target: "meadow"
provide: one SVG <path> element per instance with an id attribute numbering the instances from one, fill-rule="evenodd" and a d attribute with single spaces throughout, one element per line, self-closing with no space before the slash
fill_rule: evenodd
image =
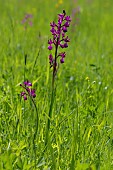
<path id="1" fill-rule="evenodd" d="M 0 1 L 0 91 L 0 130 L 1 134 L 0 141 L 0 170 L 89 170 L 113 170 L 113 1 L 111 0 L 60 0 L 8 0 Z M 50 29 L 50 22 L 57 22 L 57 17 L 64 9 L 67 15 L 71 17 L 71 21 L 67 33 L 70 40 L 68 47 L 64 49 L 66 54 L 65 61 L 59 64 L 54 80 L 54 87 L 52 90 L 53 84 L 53 65 L 51 68 L 49 61 L 50 50 L 48 50 L 48 41 L 52 36 Z M 34 90 L 31 97 L 28 92 L 27 100 L 22 95 L 22 91 L 27 89 L 22 83 L 29 80 L 32 84 Z M 30 16 L 26 19 L 26 15 Z M 54 56 L 54 48 L 52 50 Z"/>

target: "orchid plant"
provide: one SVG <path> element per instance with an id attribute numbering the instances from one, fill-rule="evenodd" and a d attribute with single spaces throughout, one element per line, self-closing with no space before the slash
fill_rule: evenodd
<path id="1" fill-rule="evenodd" d="M 52 89 L 51 100 L 49 112 L 48 116 L 47 127 L 46 137 L 45 141 L 45 145 L 47 145 L 48 141 L 50 125 L 50 123 L 52 115 L 53 106 L 55 94 L 55 90 L 54 85 L 55 79 L 56 73 L 57 75 L 58 66 L 61 62 L 62 65 L 65 61 L 66 53 L 65 51 L 61 52 L 59 52 L 60 49 L 64 49 L 68 47 L 68 42 L 69 44 L 70 40 L 66 34 L 70 25 L 71 20 L 70 16 L 67 16 L 65 10 L 63 10 L 63 13 L 59 14 L 58 15 L 58 20 L 56 24 L 54 21 L 50 23 L 51 28 L 50 31 L 52 35 L 52 39 L 51 37 L 48 41 L 48 50 L 51 51 L 55 48 L 54 56 L 53 57 L 52 52 L 49 54 L 49 58 L 50 68 L 53 68 L 52 83 Z M 60 60 L 57 59 L 61 58 L 60 59 Z"/>
<path id="2" fill-rule="evenodd" d="M 33 137 L 33 148 L 35 156 L 35 168 L 36 166 L 36 154 L 35 141 L 37 136 L 39 124 L 39 119 L 38 110 L 35 102 L 34 99 L 36 96 L 35 89 L 32 89 L 32 83 L 28 80 L 25 81 L 19 85 L 23 88 L 23 90 L 20 94 L 21 98 L 22 96 L 25 102 L 28 98 L 30 98 L 33 104 L 36 111 L 36 115 L 35 122 L 36 120 L 35 125 L 35 131 Z"/>

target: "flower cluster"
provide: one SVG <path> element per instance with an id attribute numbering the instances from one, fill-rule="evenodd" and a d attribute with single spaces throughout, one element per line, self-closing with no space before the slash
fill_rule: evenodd
<path id="1" fill-rule="evenodd" d="M 32 20 L 31 19 L 33 18 L 32 14 L 27 14 L 24 16 L 24 20 L 23 18 L 22 23 L 25 27 L 26 30 L 27 26 L 28 25 L 32 26 Z"/>
<path id="2" fill-rule="evenodd" d="M 68 42 L 70 42 L 70 40 L 66 34 L 67 30 L 70 25 L 71 20 L 70 16 L 66 16 L 66 13 L 64 9 L 62 14 L 58 14 L 58 21 L 57 25 L 54 21 L 51 23 L 50 22 L 51 29 L 52 30 L 50 30 L 53 36 L 53 38 L 48 40 L 48 50 L 50 50 L 50 52 L 53 48 L 54 45 L 55 47 L 55 57 L 53 57 L 51 53 L 49 56 L 50 67 L 51 66 L 56 67 L 57 63 L 56 61 L 59 56 L 61 57 L 60 59 L 60 63 L 64 63 L 64 59 L 66 55 L 66 53 L 64 52 L 58 53 L 58 47 L 65 48 L 69 47 L 68 46 Z"/>
<path id="3" fill-rule="evenodd" d="M 33 86 L 32 85 L 32 83 L 31 82 L 27 80 L 28 81 L 26 81 L 22 84 L 20 84 L 21 88 L 22 86 L 24 90 L 25 91 L 21 92 L 21 97 L 25 98 L 23 99 L 26 100 L 27 100 L 27 96 L 29 96 L 35 98 L 36 97 L 35 90 L 29 87 Z"/>

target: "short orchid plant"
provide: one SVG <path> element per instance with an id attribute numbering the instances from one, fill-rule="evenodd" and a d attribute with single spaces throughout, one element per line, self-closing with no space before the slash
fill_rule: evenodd
<path id="1" fill-rule="evenodd" d="M 35 142 L 38 131 L 39 121 L 38 110 L 35 102 L 34 99 L 36 96 L 35 89 L 32 89 L 32 83 L 28 80 L 25 81 L 21 84 L 20 85 L 23 89 L 23 90 L 20 94 L 21 98 L 22 96 L 25 102 L 28 98 L 30 98 L 33 104 L 36 111 L 36 116 L 35 120 L 36 118 L 35 127 L 35 131 L 33 137 L 33 147 L 35 155 L 35 159 L 36 161 L 36 153 Z M 36 162 L 35 161 L 35 166 L 36 166 Z"/>

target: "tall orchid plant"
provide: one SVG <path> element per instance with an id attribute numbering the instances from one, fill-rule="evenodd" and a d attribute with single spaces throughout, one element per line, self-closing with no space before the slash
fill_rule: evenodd
<path id="1" fill-rule="evenodd" d="M 51 28 L 50 32 L 52 33 L 52 39 L 51 37 L 48 41 L 48 50 L 51 51 L 52 51 L 54 47 L 55 49 L 54 57 L 51 52 L 49 55 L 49 59 L 50 67 L 54 68 L 53 69 L 52 82 L 52 87 L 51 102 L 48 117 L 47 126 L 47 130 L 45 143 L 47 144 L 48 140 L 49 131 L 50 127 L 50 123 L 52 115 L 52 112 L 54 100 L 54 92 L 55 88 L 54 87 L 55 77 L 57 73 L 59 63 L 63 64 L 65 61 L 66 54 L 65 51 L 61 52 L 59 52 L 59 48 L 64 49 L 68 47 L 68 42 L 69 44 L 70 40 L 66 34 L 70 25 L 71 20 L 70 16 L 67 16 L 65 10 L 63 10 L 63 13 L 59 14 L 58 15 L 58 20 L 56 24 L 54 21 L 50 23 Z"/>

